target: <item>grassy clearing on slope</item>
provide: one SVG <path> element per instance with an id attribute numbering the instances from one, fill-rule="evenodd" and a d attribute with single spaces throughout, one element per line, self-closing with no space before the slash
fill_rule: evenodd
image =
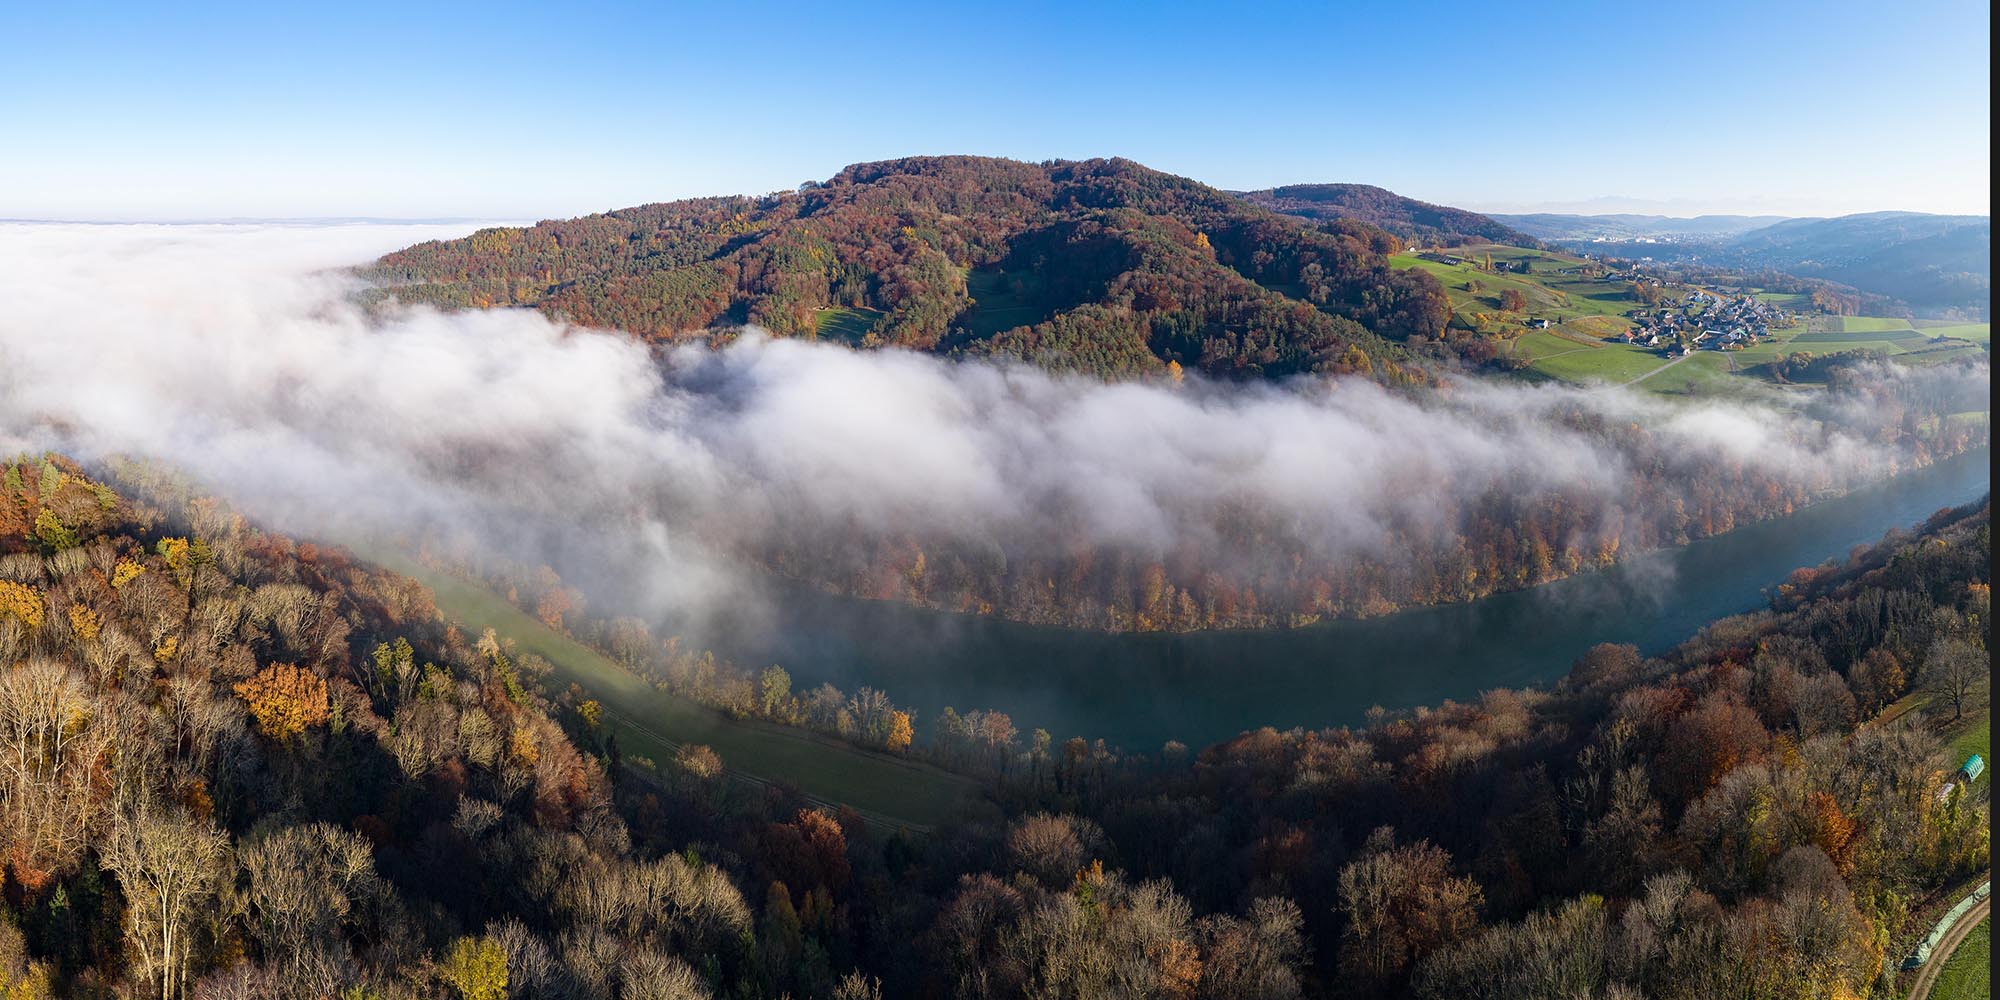
<path id="1" fill-rule="evenodd" d="M 1602 316 L 1583 316 L 1564 323 L 1560 330 L 1576 333 L 1595 341 L 1603 341 L 1617 336 L 1632 327 L 1631 321 L 1621 318 Z"/>
<path id="2" fill-rule="evenodd" d="M 1931 997 L 1935 1000 L 1988 1000 L 1991 996 L 1990 971 L 1990 918 L 1981 921 L 1950 955 L 1932 988 Z"/>
<path id="3" fill-rule="evenodd" d="M 884 314 L 879 310 L 843 307 L 821 309 L 817 314 L 815 332 L 817 339 L 835 340 L 851 344 L 857 344 Z"/>
<path id="4" fill-rule="evenodd" d="M 1984 772 L 1974 781 L 1974 786 L 1982 786 L 1988 783 L 1992 758 L 1990 745 L 1991 715 L 1990 710 L 1983 710 L 1974 715 L 1970 715 L 1960 723 L 1947 730 L 1954 765 L 1962 763 L 1972 754 L 1977 754 L 1988 762 L 1989 772 Z"/>
<path id="5" fill-rule="evenodd" d="M 1744 388 L 1745 376 L 1736 374 L 1732 355 L 1702 351 L 1637 382 L 1639 388 L 1665 395 L 1700 397 L 1723 395 L 1741 392 Z"/>
<path id="6" fill-rule="evenodd" d="M 1582 260 L 1543 252 L 1498 245 L 1460 247 L 1447 252 L 1466 261 L 1457 265 L 1402 254 L 1389 258 L 1393 267 L 1417 267 L 1440 278 L 1455 314 L 1500 313 L 1502 295 L 1509 290 L 1519 292 L 1528 306 L 1513 319 L 1546 318 L 1556 322 L 1599 316 L 1625 325 L 1623 314 L 1639 305 L 1626 283 L 1562 272 L 1587 266 Z M 1496 266 L 1526 263 L 1529 272 L 1486 271 L 1483 264 L 1490 258 Z"/>
<path id="7" fill-rule="evenodd" d="M 1046 309 L 1037 301 L 1040 279 L 1031 272 L 1012 274 L 993 268 L 974 268 L 966 272 L 967 290 L 975 304 L 956 318 L 953 325 L 967 331 L 975 337 L 984 338 L 1018 327 L 1036 324 L 1048 318 Z"/>
<path id="8" fill-rule="evenodd" d="M 847 805 L 890 826 L 931 827 L 956 814 L 973 800 L 976 786 L 970 780 L 919 762 L 869 751 L 801 729 L 728 718 L 708 708 L 662 692 L 588 647 L 547 627 L 483 588 L 447 576 L 396 566 L 431 588 L 443 613 L 476 632 L 487 627 L 552 664 L 558 690 L 576 682 L 614 714 L 614 731 L 625 750 L 666 764 L 679 742 L 711 746 L 728 769 L 762 781 L 796 787 L 813 798 Z"/>
<path id="9" fill-rule="evenodd" d="M 1509 356 L 1533 362 L 1553 355 L 1593 349 L 1543 330 L 1531 330 L 1512 340 L 1507 346 Z"/>
<path id="10" fill-rule="evenodd" d="M 1637 378 L 1662 366 L 1667 362 L 1654 353 L 1625 345 L 1607 345 L 1602 347 L 1581 349 L 1571 353 L 1553 356 L 1537 361 L 1535 367 L 1558 378 L 1573 382 L 1605 381 L 1622 383 Z"/>

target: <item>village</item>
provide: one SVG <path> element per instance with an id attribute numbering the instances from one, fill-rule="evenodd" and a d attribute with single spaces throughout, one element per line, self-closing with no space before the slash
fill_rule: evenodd
<path id="1" fill-rule="evenodd" d="M 1751 295 L 1728 296 L 1692 289 L 1675 304 L 1652 306 L 1631 311 L 1627 315 L 1633 322 L 1632 328 L 1608 339 L 1621 343 L 1655 349 L 1670 358 L 1684 357 L 1700 349 L 1724 351 L 1741 349 L 1770 338 L 1771 328 L 1784 328 L 1797 321 L 1793 315 Z"/>

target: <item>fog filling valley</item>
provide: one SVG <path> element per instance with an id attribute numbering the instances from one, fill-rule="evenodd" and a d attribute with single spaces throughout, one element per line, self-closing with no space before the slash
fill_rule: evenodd
<path id="1" fill-rule="evenodd" d="M 1875 418 L 1831 392 L 1769 393 L 1757 402 L 1674 403 L 1636 391 L 1454 379 L 1439 389 L 1399 394 L 1358 378 L 1255 385 L 1200 381 L 1109 384 L 1030 368 L 743 335 L 724 347 L 684 346 L 661 352 L 616 333 L 577 330 L 520 309 L 457 312 L 359 305 L 360 283 L 342 269 L 417 241 L 465 234 L 470 226 L 139 226 L 0 224 L 0 453 L 56 449 L 88 462 L 120 454 L 157 459 L 190 472 L 256 520 L 296 536 L 347 541 L 422 536 L 555 568 L 595 598 L 614 591 L 647 610 L 696 614 L 721 602 L 738 607 L 758 592 L 739 555 L 781 547 L 864 552 L 879 539 L 913 535 L 1030 559 L 1092 546 L 1154 558 L 1189 552 L 1218 572 L 1256 575 L 1261 559 L 1394 561 L 1412 534 L 1451 538 L 1466 508 L 1483 497 L 1565 495 L 1598 526 L 1630 510 L 1628 454 L 1577 427 L 1641 425 L 1688 477 L 1716 463 L 1758 463 L 1817 494 L 1892 473 L 1904 457 L 1874 440 Z M 1986 405 L 1985 366 L 1881 369 L 1881 378 L 1923 380 Z M 1244 551 L 1228 529 L 1248 512 L 1288 539 L 1285 552 Z"/>

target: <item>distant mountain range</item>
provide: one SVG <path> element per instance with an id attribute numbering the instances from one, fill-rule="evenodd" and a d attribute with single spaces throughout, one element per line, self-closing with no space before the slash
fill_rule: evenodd
<path id="1" fill-rule="evenodd" d="M 1705 215 L 1691 218 L 1631 214 L 1575 215 L 1542 213 L 1517 215 L 1497 214 L 1490 217 L 1497 223 L 1514 228 L 1535 238 L 1555 242 L 1574 242 L 1601 239 L 1625 240 L 1683 238 L 1719 239 L 1738 235 L 1789 220 L 1782 216 Z"/>
<path id="2" fill-rule="evenodd" d="M 1317 221 L 1345 219 L 1380 228 L 1406 241 L 1437 245 L 1454 245 L 1471 242 L 1489 242 L 1536 248 L 1543 245 L 1535 235 L 1489 216 L 1467 210 L 1418 201 L 1372 185 L 1329 183 L 1292 185 L 1236 194 L 1252 203 L 1277 212 Z"/>

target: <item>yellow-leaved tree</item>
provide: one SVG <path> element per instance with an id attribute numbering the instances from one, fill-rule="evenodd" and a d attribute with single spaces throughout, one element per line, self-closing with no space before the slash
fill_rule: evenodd
<path id="1" fill-rule="evenodd" d="M 290 664 L 273 664 L 235 686 L 234 690 L 245 701 L 259 731 L 273 740 L 284 741 L 301 734 L 309 727 L 324 723 L 329 717 L 329 695 L 327 683 L 309 670 Z"/>
<path id="2" fill-rule="evenodd" d="M 457 940 L 439 967 L 440 976 L 465 1000 L 506 1000 L 509 980 L 506 954 L 498 942 L 486 937 L 462 937 Z"/>
<path id="3" fill-rule="evenodd" d="M 899 752 L 908 748 L 914 739 L 913 726 L 908 712 L 899 710 L 890 712 L 887 732 L 884 742 L 885 748 L 893 752 Z"/>
<path id="4" fill-rule="evenodd" d="M 0 580 L 0 615 L 11 615 L 21 621 L 23 625 L 31 629 L 39 627 L 45 614 L 45 606 L 40 592 L 34 588 L 17 582 Z"/>

